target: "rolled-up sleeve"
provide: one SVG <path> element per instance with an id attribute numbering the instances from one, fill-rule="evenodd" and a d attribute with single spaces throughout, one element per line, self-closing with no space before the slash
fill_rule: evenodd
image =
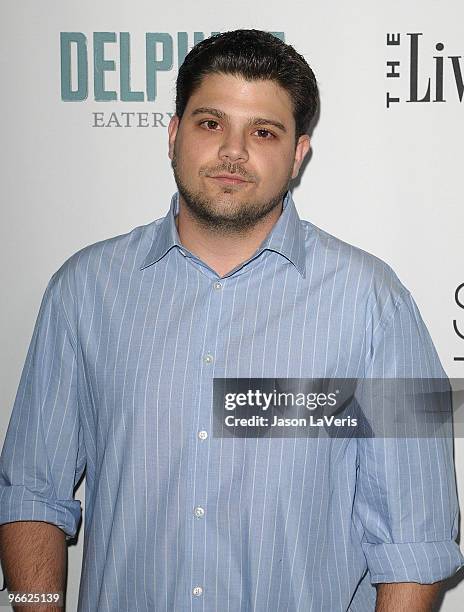
<path id="1" fill-rule="evenodd" d="M 410 582 L 433 583 L 453 575 L 464 563 L 464 558 L 456 542 L 459 514 L 453 453 L 452 423 L 449 435 L 364 438 L 358 439 L 358 470 L 354 514 L 361 527 L 363 551 L 372 583 Z M 446 377 L 429 334 L 411 295 L 405 290 L 396 302 L 394 311 L 389 319 L 380 324 L 369 348 L 366 371 L 366 378 L 436 378 Z"/>
<path id="2" fill-rule="evenodd" d="M 44 294 L 21 376 L 0 459 L 0 524 L 17 521 L 42 521 L 54 524 L 65 532 L 66 539 L 75 536 L 81 515 L 81 503 L 74 499 L 74 489 L 85 468 L 85 454 L 78 410 L 76 353 L 70 324 L 60 297 L 60 279 L 56 272 L 50 280 Z"/>

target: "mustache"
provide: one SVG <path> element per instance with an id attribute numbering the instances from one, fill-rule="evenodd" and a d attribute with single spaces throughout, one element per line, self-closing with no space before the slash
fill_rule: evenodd
<path id="1" fill-rule="evenodd" d="M 223 172 L 230 174 L 236 174 L 245 180 L 252 182 L 255 182 L 256 178 L 253 174 L 249 173 L 239 164 L 234 164 L 230 162 L 228 163 L 219 165 L 212 169 L 210 168 L 204 168 L 200 170 L 200 175 L 208 176 L 216 176 Z"/>

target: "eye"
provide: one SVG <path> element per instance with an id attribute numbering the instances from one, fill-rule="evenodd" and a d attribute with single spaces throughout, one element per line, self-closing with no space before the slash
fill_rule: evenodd
<path id="1" fill-rule="evenodd" d="M 271 139 L 275 138 L 275 135 L 273 133 L 266 129 L 259 129 L 254 132 L 258 134 L 260 138 L 265 139 Z"/>
<path id="2" fill-rule="evenodd" d="M 212 131 L 216 131 L 216 129 L 219 125 L 219 123 L 217 121 L 213 120 L 202 120 L 199 125 L 204 126 L 205 126 L 207 130 Z"/>

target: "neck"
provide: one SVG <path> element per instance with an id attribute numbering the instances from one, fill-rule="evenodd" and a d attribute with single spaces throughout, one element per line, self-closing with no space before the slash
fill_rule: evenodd
<path id="1" fill-rule="evenodd" d="M 236 233 L 227 233 L 219 232 L 213 228 L 209 228 L 199 222 L 187 207 L 181 195 L 179 193 L 179 212 L 176 218 L 176 224 L 181 244 L 215 271 L 220 277 L 224 276 L 238 265 L 247 260 L 254 254 L 268 235 L 282 213 L 283 207 L 283 202 L 270 211 L 268 215 L 262 219 L 246 232 Z"/>

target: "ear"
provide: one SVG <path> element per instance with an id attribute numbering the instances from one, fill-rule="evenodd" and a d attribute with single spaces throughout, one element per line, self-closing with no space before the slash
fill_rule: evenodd
<path id="1" fill-rule="evenodd" d="M 310 139 L 308 135 L 304 134 L 305 135 L 300 136 L 296 145 L 294 161 L 292 175 L 292 179 L 297 177 L 301 166 L 306 156 L 310 149 Z"/>
<path id="2" fill-rule="evenodd" d="M 174 146 L 179 125 L 180 121 L 179 117 L 177 115 L 173 115 L 170 120 L 168 127 L 169 142 L 169 146 L 168 157 L 172 160 L 174 152 Z"/>

